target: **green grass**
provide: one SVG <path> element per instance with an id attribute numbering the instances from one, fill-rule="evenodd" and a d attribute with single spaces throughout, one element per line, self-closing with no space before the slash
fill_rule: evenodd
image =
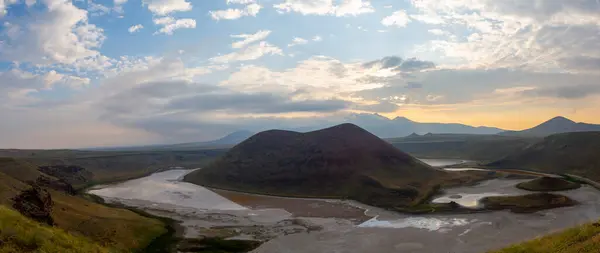
<path id="1" fill-rule="evenodd" d="M 71 196 L 55 191 L 51 191 L 52 197 L 55 204 L 53 209 L 52 216 L 57 226 L 62 228 L 70 232 L 86 236 L 102 245 L 125 251 L 130 251 L 144 248 L 154 240 L 167 232 L 166 224 L 158 220 L 140 215 L 127 209 L 115 208 L 95 203 L 78 196 Z"/>
<path id="2" fill-rule="evenodd" d="M 84 237 L 71 234 L 61 229 L 42 225 L 23 216 L 17 212 L 4 206 L 0 206 L 0 253 L 35 252 L 46 252 L 50 253 L 54 252 L 69 253 L 93 253 L 112 252 L 108 249 L 103 247 Z"/>
<path id="3" fill-rule="evenodd" d="M 158 220 L 146 217 L 125 209 L 110 207 L 92 202 L 79 196 L 72 196 L 59 191 L 50 190 L 54 204 L 52 215 L 57 227 L 74 234 L 84 236 L 104 246 L 127 252 L 144 248 L 154 239 L 162 235 L 167 232 L 166 224 Z M 0 173 L 0 204 L 7 206 L 12 206 L 11 198 L 30 187 L 24 183 L 3 173 Z"/>
<path id="4" fill-rule="evenodd" d="M 529 181 L 520 183 L 516 185 L 517 188 L 530 191 L 539 191 L 543 192 L 552 191 L 561 191 L 575 189 L 582 187 L 580 184 L 573 182 L 560 178 L 545 177 L 541 177 Z"/>
<path id="5" fill-rule="evenodd" d="M 237 253 L 248 252 L 258 247 L 261 243 L 257 241 L 243 240 L 227 240 L 220 238 L 205 238 L 201 239 L 187 239 L 182 241 L 178 247 L 179 250 L 183 252 L 193 252 L 216 253 Z"/>
<path id="6" fill-rule="evenodd" d="M 541 237 L 525 242 L 513 245 L 503 249 L 489 252 L 490 253 L 595 253 L 599 251 L 600 247 L 600 223 L 597 222 L 583 225 L 560 232 Z"/>
<path id="7" fill-rule="evenodd" d="M 517 213 L 529 213 L 547 209 L 576 205 L 577 202 L 565 196 L 557 194 L 547 193 L 534 193 L 530 194 L 517 196 L 501 196 L 487 197 L 482 199 L 481 202 L 485 207 L 486 209 L 493 210 L 498 210 L 507 209 Z"/>

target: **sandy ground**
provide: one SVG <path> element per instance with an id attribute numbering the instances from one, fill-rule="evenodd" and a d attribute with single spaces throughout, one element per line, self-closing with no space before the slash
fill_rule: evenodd
<path id="1" fill-rule="evenodd" d="M 297 217 L 328 218 L 337 218 L 350 220 L 358 224 L 368 220 L 373 217 L 365 215 L 365 207 L 360 207 L 349 201 L 292 198 L 258 195 L 230 191 L 213 189 L 214 192 L 240 205 L 253 209 L 284 209 Z"/>

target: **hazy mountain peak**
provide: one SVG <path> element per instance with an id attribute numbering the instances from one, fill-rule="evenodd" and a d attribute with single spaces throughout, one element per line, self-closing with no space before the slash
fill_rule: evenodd
<path id="1" fill-rule="evenodd" d="M 546 123 L 551 123 L 549 122 L 558 123 L 575 123 L 575 122 L 565 117 L 561 116 L 557 116 L 545 122 Z"/>
<path id="2" fill-rule="evenodd" d="M 578 132 L 596 131 L 600 131 L 600 125 L 591 124 L 583 123 L 577 123 L 567 118 L 561 116 L 557 116 L 536 126 L 532 128 L 520 131 L 505 132 L 501 134 L 510 135 L 535 136 L 546 136 L 559 133 Z"/>
<path id="3" fill-rule="evenodd" d="M 398 121 L 407 122 L 413 122 L 413 121 L 405 117 L 398 116 L 394 118 L 393 121 L 397 121 L 398 123 Z"/>

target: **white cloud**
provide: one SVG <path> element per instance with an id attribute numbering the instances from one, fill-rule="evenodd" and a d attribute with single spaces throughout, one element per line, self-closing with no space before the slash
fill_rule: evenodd
<path id="1" fill-rule="evenodd" d="M 175 22 L 175 19 L 172 17 L 168 17 L 168 16 L 166 17 L 161 17 L 155 18 L 153 19 L 153 23 L 157 25 L 164 25 Z"/>
<path id="2" fill-rule="evenodd" d="M 148 8 L 151 12 L 157 15 L 167 15 L 174 12 L 182 12 L 189 11 L 193 8 L 191 3 L 184 0 L 143 0 L 143 2 Z"/>
<path id="3" fill-rule="evenodd" d="M 362 14 L 375 12 L 369 0 L 341 0 L 341 3 L 336 5 L 333 0 L 285 0 L 285 2 L 273 5 L 280 13 L 297 12 L 306 15 L 323 15 L 346 16 L 356 16 Z"/>
<path id="4" fill-rule="evenodd" d="M 322 41 L 324 39 L 322 37 L 317 35 L 318 36 L 314 36 L 312 39 L 313 41 L 318 42 Z"/>
<path id="5" fill-rule="evenodd" d="M 225 2 L 229 5 L 230 4 L 247 4 L 256 3 L 256 0 L 228 0 Z"/>
<path id="6" fill-rule="evenodd" d="M 452 34 L 450 32 L 439 29 L 429 29 L 428 32 L 435 35 L 442 36 L 447 36 Z"/>
<path id="7" fill-rule="evenodd" d="M 595 0 L 585 1 L 567 1 L 557 4 L 553 1 L 519 1 L 519 5 L 511 1 L 476 0 L 442 2 L 431 0 L 413 0 L 412 3 L 419 14 L 410 15 L 413 19 L 430 24 L 467 28 L 472 33 L 465 37 L 463 32 L 450 35 L 450 40 L 434 40 L 417 47 L 417 52 L 427 52 L 440 55 L 455 67 L 476 68 L 526 68 L 536 71 L 589 71 L 590 67 L 589 63 L 600 62 L 600 50 L 590 50 L 600 48 L 600 15 L 600 6 Z M 582 59 L 574 62 L 569 59 Z M 437 30 L 432 30 L 439 34 Z"/>
<path id="8" fill-rule="evenodd" d="M 9 6 L 18 2 L 18 0 L 0 0 L 0 17 L 2 17 L 7 14 L 6 8 Z"/>
<path id="9" fill-rule="evenodd" d="M 251 45 L 236 52 L 211 58 L 210 61 L 218 63 L 226 63 L 240 61 L 246 61 L 255 60 L 260 58 L 266 55 L 283 55 L 282 50 L 279 48 L 264 41 L 257 44 Z"/>
<path id="10" fill-rule="evenodd" d="M 261 30 L 254 34 L 247 34 L 231 35 L 232 38 L 242 39 L 243 40 L 232 43 L 232 48 L 243 48 L 255 42 L 264 40 L 265 39 L 271 34 L 271 31 L 267 30 Z"/>
<path id="11" fill-rule="evenodd" d="M 209 13 L 212 19 L 217 20 L 225 19 L 226 20 L 233 20 L 238 19 L 245 16 L 251 16 L 255 17 L 259 13 L 262 8 L 262 6 L 258 4 L 254 3 L 253 3 L 246 6 L 242 9 L 228 9 L 224 10 L 210 11 Z"/>
<path id="12" fill-rule="evenodd" d="M 175 30 L 180 29 L 186 29 L 184 28 L 191 29 L 196 28 L 196 21 L 193 19 L 181 19 L 165 18 L 161 18 L 163 19 L 158 19 L 154 20 L 156 25 L 157 24 L 162 25 L 164 26 L 155 33 L 156 34 L 163 34 L 172 35 Z"/>
<path id="13" fill-rule="evenodd" d="M 114 0 L 114 5 L 121 5 L 125 4 L 128 0 Z"/>
<path id="14" fill-rule="evenodd" d="M 128 31 L 130 32 L 128 33 L 134 33 L 142 29 L 143 27 L 144 29 L 143 25 L 139 24 L 135 25 L 134 25 L 130 27 L 129 27 Z"/>
<path id="15" fill-rule="evenodd" d="M 336 16 L 355 16 L 367 13 L 371 13 L 375 11 L 371 4 L 369 0 L 342 0 L 340 4 L 334 7 L 334 11 Z"/>
<path id="16" fill-rule="evenodd" d="M 111 9 L 110 8 L 100 4 L 95 3 L 91 0 L 88 0 L 88 13 L 89 11 L 92 16 L 102 16 L 110 13 L 111 11 Z"/>
<path id="17" fill-rule="evenodd" d="M 96 50 L 102 45 L 105 38 L 102 29 L 88 22 L 87 11 L 78 8 L 69 1 L 59 0 L 43 0 L 40 2 L 47 6 L 47 12 L 33 12 L 23 20 L 16 19 L 14 23 L 5 24 L 7 28 L 2 32 L 6 39 L 0 45 L 0 58 L 7 61 L 30 62 L 36 64 L 73 64 L 77 62 L 99 57 L 100 53 Z"/>
<path id="18" fill-rule="evenodd" d="M 295 37 L 289 45 L 288 43 L 288 47 L 292 47 L 298 45 L 303 45 L 308 43 L 308 40 L 298 37 Z"/>
<path id="19" fill-rule="evenodd" d="M 390 26 L 405 27 L 410 21 L 410 19 L 407 14 L 404 10 L 400 10 L 395 12 L 391 15 L 384 18 L 381 22 L 382 24 L 386 26 Z"/>

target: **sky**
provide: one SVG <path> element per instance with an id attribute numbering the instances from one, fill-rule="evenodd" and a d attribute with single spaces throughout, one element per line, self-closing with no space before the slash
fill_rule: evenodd
<path id="1" fill-rule="evenodd" d="M 531 127 L 560 114 L 576 121 L 600 124 L 600 1 L 592 0 L 285 0 L 0 0 L 0 148 L 71 148 L 211 140 L 237 130 L 263 130 L 272 128 L 309 125 L 315 122 L 343 120 L 351 115 L 376 113 L 391 118 L 402 116 L 418 122 L 452 122 L 517 130 Z"/>

